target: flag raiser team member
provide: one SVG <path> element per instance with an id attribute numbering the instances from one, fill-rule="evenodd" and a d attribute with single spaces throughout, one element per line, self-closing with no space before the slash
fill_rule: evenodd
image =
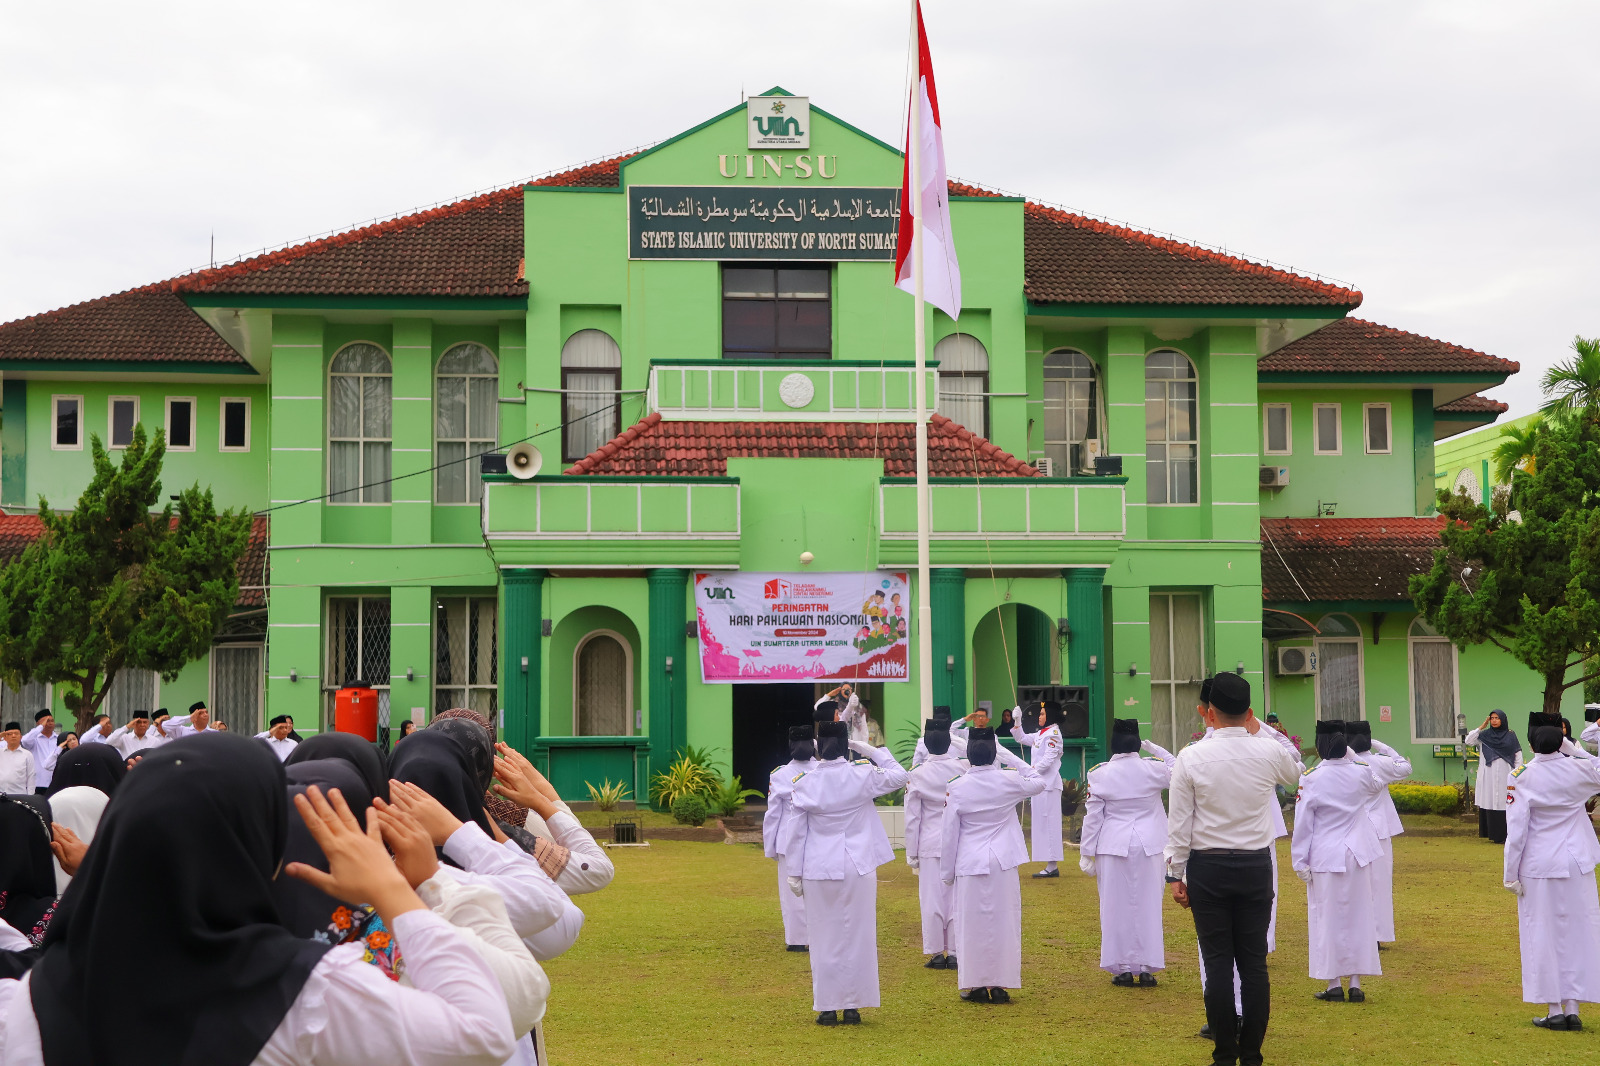
<path id="1" fill-rule="evenodd" d="M 1391 943 L 1396 940 L 1393 901 L 1393 836 L 1405 832 L 1387 785 L 1407 779 L 1412 771 L 1412 763 L 1388 744 L 1372 739 L 1370 722 L 1364 721 L 1346 721 L 1346 735 L 1350 749 L 1365 762 L 1384 787 L 1375 794 L 1368 807 L 1368 814 L 1379 840 L 1380 854 L 1373 864 L 1372 879 L 1377 938 L 1380 943 Z"/>
<path id="2" fill-rule="evenodd" d="M 942 852 L 944 819 L 948 789 L 953 780 L 966 772 L 968 764 L 953 751 L 948 717 L 927 719 L 921 743 L 925 746 L 927 759 L 910 772 L 905 798 L 905 861 L 919 877 L 918 890 L 924 955 L 931 956 L 925 966 L 930 969 L 959 969 L 955 947 L 954 887 L 946 884 L 940 875 L 939 862 Z"/>
<path id="3" fill-rule="evenodd" d="M 1583 805 L 1600 790 L 1600 762 L 1564 737 L 1558 726 L 1539 726 L 1530 738 L 1535 754 L 1532 761 L 1512 772 L 1507 793 L 1507 833 L 1503 875 L 1506 888 L 1516 893 L 1524 1002 L 1547 1004 L 1547 1016 L 1534 1019 L 1534 1026 L 1555 1030 L 1581 1029 L 1579 1001 L 1600 1002 L 1600 902 L 1597 898 L 1594 869 L 1600 858 L 1600 847 Z"/>
<path id="4" fill-rule="evenodd" d="M 1270 854 L 1274 829 L 1269 809 L 1278 785 L 1293 786 L 1299 778 L 1299 765 L 1282 745 L 1259 732 L 1265 728 L 1250 711 L 1250 686 L 1240 674 L 1222 673 L 1213 678 L 1208 714 L 1217 731 L 1207 741 L 1190 745 L 1176 757 L 1169 797 L 1169 831 L 1165 852 L 1174 900 L 1192 910 L 1207 974 L 1206 1013 L 1215 1041 L 1213 1062 L 1258 1065 L 1270 1010 L 1270 989 L 1266 963 L 1266 938 L 1274 891 Z M 1235 964 L 1240 973 L 1243 1019 L 1238 1029 L 1230 981 Z"/>
<path id="5" fill-rule="evenodd" d="M 1061 806 L 1062 783 L 1059 770 L 1063 754 L 1060 704 L 1034 701 L 1025 709 L 1018 705 L 1013 712 L 1012 737 L 1030 750 L 1030 763 L 1045 783 L 1044 791 L 1033 796 L 1030 804 L 1032 862 L 1046 862 L 1045 870 L 1033 873 L 1034 878 L 1059 877 L 1058 863 L 1064 858 Z M 1025 730 L 1020 724 L 1025 720 L 1030 728 Z"/>
<path id="6" fill-rule="evenodd" d="M 772 772 L 769 779 L 768 803 L 761 830 L 765 856 L 777 860 L 779 899 L 786 949 L 791 952 L 807 952 L 808 939 L 804 898 L 788 890 L 788 878 L 799 874 L 787 866 L 785 859 L 791 839 L 801 823 L 801 816 L 793 809 L 791 801 L 794 782 L 817 765 L 813 726 L 799 725 L 790 728 L 788 736 L 789 761 Z"/>
<path id="7" fill-rule="evenodd" d="M 791 804 L 803 816 L 787 859 L 798 874 L 787 878 L 790 890 L 808 899 L 808 926 L 814 1005 L 820 1025 L 860 1024 L 859 1009 L 880 1006 L 877 958 L 876 913 L 876 868 L 893 860 L 893 850 L 875 808 L 874 799 L 903 787 L 909 777 L 886 748 L 856 747 L 872 761 L 855 763 L 847 758 L 848 729 L 845 723 L 828 721 L 818 724 L 817 765 L 794 782 Z"/>
<path id="8" fill-rule="evenodd" d="M 1151 742 L 1141 743 L 1137 720 L 1113 720 L 1110 760 L 1088 770 L 1088 796 L 1081 834 L 1080 870 L 1097 879 L 1102 943 L 1100 968 L 1113 975 L 1112 984 L 1125 987 L 1156 985 L 1153 971 L 1165 969 L 1161 908 L 1164 891 L 1164 848 L 1167 837 L 1167 815 L 1162 803 L 1162 792 L 1170 787 L 1174 757 Z M 1150 751 L 1154 758 L 1140 758 L 1141 746 Z"/>
<path id="9" fill-rule="evenodd" d="M 942 723 L 950 739 L 949 753 L 957 759 L 964 758 L 966 741 L 966 718 L 958 722 L 951 722 L 951 708 L 946 705 L 937 705 L 932 708 L 932 720 Z M 924 737 L 919 737 L 913 754 L 912 769 L 914 770 L 927 760 L 929 754 Z"/>

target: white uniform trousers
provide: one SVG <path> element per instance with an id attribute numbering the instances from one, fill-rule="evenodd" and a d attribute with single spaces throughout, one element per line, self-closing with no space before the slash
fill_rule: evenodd
<path id="1" fill-rule="evenodd" d="M 1099 901 L 1102 946 L 1099 967 L 1113 975 L 1129 972 L 1164 970 L 1164 947 L 1162 923 L 1162 907 L 1166 893 L 1164 858 L 1162 854 L 1148 855 L 1137 849 L 1129 856 L 1095 855 L 1095 870 Z"/>
<path id="2" fill-rule="evenodd" d="M 813 1009 L 819 1012 L 879 1007 L 880 1003 L 876 926 L 876 901 L 877 879 L 875 870 L 864 874 L 849 873 L 839 880 L 804 880 L 803 889 L 810 911 L 825 917 L 813 931 L 808 928 L 813 989 Z"/>
<path id="3" fill-rule="evenodd" d="M 1573 863 L 1571 876 L 1560 878 L 1523 877 L 1518 906 L 1523 998 L 1526 1002 L 1548 1004 L 1574 999 L 1586 1002 L 1600 1002 L 1600 899 L 1597 894 L 1595 873 L 1580 874 Z"/>
<path id="4" fill-rule="evenodd" d="M 1269 953 L 1275 952 L 1275 931 L 1279 894 L 1279 869 L 1276 845 L 1276 840 L 1269 850 L 1272 871 L 1273 899 L 1267 934 L 1267 949 Z M 1236 1014 L 1242 1017 L 1242 985 L 1236 964 L 1233 971 L 1233 983 Z M 1203 996 L 1206 980 L 1202 952 L 1199 970 Z"/>
<path id="5" fill-rule="evenodd" d="M 1019 870 L 1013 868 L 977 875 L 957 875 L 954 886 L 958 967 L 958 988 L 963 991 L 979 987 L 1021 988 L 1021 904 Z"/>
<path id="6" fill-rule="evenodd" d="M 1391 944 L 1396 938 L 1394 922 L 1393 887 L 1393 846 L 1391 837 L 1382 837 L 1380 841 L 1382 852 L 1371 864 L 1375 919 L 1377 930 L 1377 941 Z"/>
<path id="7" fill-rule="evenodd" d="M 786 945 L 808 945 L 807 932 L 805 898 L 794 894 L 788 886 L 783 862 L 779 860 L 778 865 L 778 890 L 785 941 Z"/>
<path id="8" fill-rule="evenodd" d="M 1372 865 L 1361 866 L 1346 852 L 1347 869 L 1342 872 L 1314 871 L 1308 889 L 1309 975 L 1315 979 L 1328 980 L 1351 975 L 1381 975 L 1373 900 Z"/>
<path id="9" fill-rule="evenodd" d="M 919 899 L 921 918 L 923 953 L 928 955 L 956 953 L 954 886 L 944 884 L 939 875 L 939 856 L 929 856 L 921 860 L 922 864 L 919 870 Z"/>
<path id="10" fill-rule="evenodd" d="M 1058 790 L 1047 790 L 1030 798 L 1031 825 L 1031 853 L 1033 862 L 1061 862 L 1064 858 L 1061 806 L 1062 793 Z"/>

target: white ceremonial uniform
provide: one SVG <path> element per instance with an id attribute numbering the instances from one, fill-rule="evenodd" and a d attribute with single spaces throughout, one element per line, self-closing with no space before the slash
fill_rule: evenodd
<path id="1" fill-rule="evenodd" d="M 903 787 L 909 777 L 886 748 L 871 749 L 871 763 L 841 759 L 822 760 L 793 784 L 791 803 L 803 815 L 786 858 L 799 872 L 810 915 L 826 915 L 827 920 L 808 922 L 814 1010 L 820 1012 L 880 1006 L 876 925 L 876 868 L 893 860 L 893 849 L 874 805 L 875 798 Z"/>
<path id="2" fill-rule="evenodd" d="M 788 867 L 784 856 L 801 820 L 791 804 L 793 783 L 817 765 L 817 759 L 791 760 L 770 774 L 767 808 L 763 819 L 762 836 L 764 855 L 776 861 L 780 909 L 786 945 L 808 945 L 804 896 L 796 896 L 787 885 L 788 876 L 799 876 L 799 872 Z"/>
<path id="3" fill-rule="evenodd" d="M 1596 754 L 1596 749 L 1600 749 L 1600 721 L 1587 722 L 1580 733 L 1580 740 L 1582 744 L 1587 746 L 1586 750 Z"/>
<path id="4" fill-rule="evenodd" d="M 940 865 L 940 879 L 953 883 L 955 891 L 957 977 L 958 989 L 1021 987 L 1021 911 L 1019 865 L 1028 859 L 1015 807 L 1022 799 L 1039 795 L 1048 784 L 1040 773 L 997 744 L 997 761 L 987 766 L 973 766 L 949 786 L 943 820 Z"/>
<path id="5" fill-rule="evenodd" d="M 1064 857 L 1061 805 L 1062 782 L 1060 768 L 1064 750 L 1060 728 L 1050 724 L 1034 734 L 1024 733 L 1019 726 L 1013 726 L 1012 737 L 1030 750 L 1029 763 L 1044 781 L 1044 791 L 1034 795 L 1030 803 L 1032 862 L 1060 862 Z"/>
<path id="6" fill-rule="evenodd" d="M 1088 794 L 1081 834 L 1081 856 L 1091 862 L 1098 889 L 1102 946 L 1099 967 L 1114 975 L 1164 969 L 1162 909 L 1166 889 L 1164 851 L 1167 835 L 1167 820 L 1161 793 L 1170 786 L 1172 756 L 1158 748 L 1159 756 L 1145 760 L 1136 752 L 1116 754 L 1087 773 Z"/>
<path id="7" fill-rule="evenodd" d="M 944 883 L 940 869 L 946 796 L 949 784 L 968 770 L 968 764 L 964 760 L 947 753 L 929 756 L 925 762 L 911 771 L 906 790 L 905 813 L 905 851 L 908 863 L 918 874 L 923 953 L 929 955 L 955 953 L 955 919 L 953 886 Z"/>
<path id="8" fill-rule="evenodd" d="M 950 731 L 951 737 L 950 746 L 947 753 L 954 758 L 961 759 L 965 757 L 966 749 L 966 730 L 962 729 L 959 733 L 953 726 Z M 914 770 L 928 760 L 930 756 L 923 739 L 919 736 L 914 752 L 911 768 Z"/>
<path id="9" fill-rule="evenodd" d="M 152 725 L 147 728 L 143 737 L 139 737 L 127 726 L 121 727 L 113 733 L 107 742 L 119 751 L 125 759 L 144 753 L 167 742 L 168 738 L 161 735 Z"/>
<path id="10" fill-rule="evenodd" d="M 274 737 L 269 730 L 268 732 L 257 734 L 256 738 L 265 741 L 282 763 L 286 761 L 289 755 L 299 743 L 287 737 L 281 739 Z"/>
<path id="11" fill-rule="evenodd" d="M 1474 802 L 1477 807 L 1484 810 L 1506 811 L 1507 782 L 1512 771 L 1524 763 L 1522 752 L 1517 750 L 1513 763 L 1509 764 L 1503 759 L 1496 758 L 1492 763 L 1487 762 L 1488 752 L 1480 748 L 1480 760 L 1475 788 Z M 1477 747 L 1480 730 L 1475 728 L 1466 734 L 1465 745 Z"/>
<path id="12" fill-rule="evenodd" d="M 62 734 L 58 729 L 49 736 L 45 736 L 41 726 L 36 726 L 22 736 L 21 748 L 31 751 L 35 760 L 35 789 L 47 789 L 52 782 L 54 769 L 60 752 L 60 738 Z"/>
<path id="13" fill-rule="evenodd" d="M 1328 981 L 1348 975 L 1381 975 L 1372 889 L 1372 865 L 1382 851 L 1368 811 L 1372 798 L 1384 787 L 1366 763 L 1349 750 L 1342 758 L 1324 761 L 1306 771 L 1301 780 L 1291 851 L 1294 870 L 1311 874 L 1307 884 L 1310 977 Z"/>
<path id="14" fill-rule="evenodd" d="M 849 731 L 849 739 L 851 743 L 868 743 L 870 732 L 869 717 L 856 692 L 852 692 L 851 696 L 837 711 L 837 720 L 845 723 Z M 825 695 L 814 702 L 814 710 L 820 707 L 822 703 L 835 698 Z"/>
<path id="15" fill-rule="evenodd" d="M 1373 866 L 1374 905 L 1379 941 L 1388 944 L 1396 939 L 1394 920 L 1393 889 L 1393 836 L 1405 832 L 1387 785 L 1407 778 L 1412 773 L 1412 765 L 1407 758 L 1385 743 L 1373 739 L 1371 751 L 1363 756 L 1374 774 L 1383 786 L 1369 804 L 1368 813 L 1380 842 L 1380 853 Z"/>
<path id="16" fill-rule="evenodd" d="M 1555 1004 L 1568 1000 L 1600 1003 L 1600 899 L 1597 895 L 1595 868 L 1600 859 L 1600 843 L 1584 811 L 1584 803 L 1600 790 L 1600 762 L 1566 740 L 1560 753 L 1536 754 L 1531 762 L 1512 772 L 1507 797 L 1507 835 L 1503 877 L 1508 886 L 1519 882 L 1518 908 L 1523 994 L 1525 1002 Z"/>
<path id="17" fill-rule="evenodd" d="M 31 794 L 35 792 L 36 768 L 35 758 L 30 750 L 20 746 L 14 750 L 0 741 L 0 794 Z"/>

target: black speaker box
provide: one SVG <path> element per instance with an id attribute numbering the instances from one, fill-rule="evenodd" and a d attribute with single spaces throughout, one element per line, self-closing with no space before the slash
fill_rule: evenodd
<path id="1" fill-rule="evenodd" d="M 1084 738 L 1090 736 L 1090 722 L 1087 686 L 1023 685 L 1017 688 L 1018 700 L 1021 705 L 1040 701 L 1059 704 L 1062 711 L 1062 736 L 1068 738 Z"/>

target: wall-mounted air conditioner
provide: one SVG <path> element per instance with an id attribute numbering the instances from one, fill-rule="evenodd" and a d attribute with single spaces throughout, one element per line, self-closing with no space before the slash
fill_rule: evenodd
<path id="1" fill-rule="evenodd" d="M 1290 479 L 1289 468 L 1285 466 L 1260 466 L 1259 471 L 1259 484 L 1261 488 L 1271 488 L 1276 489 L 1288 486 Z"/>
<path id="2" fill-rule="evenodd" d="M 1301 646 L 1277 647 L 1277 675 L 1282 676 L 1301 676 L 1315 674 L 1317 670 L 1317 655 L 1314 647 Z"/>
<path id="3" fill-rule="evenodd" d="M 1049 457 L 1041 457 L 1034 460 L 1032 465 L 1036 468 L 1041 476 L 1049 478 L 1054 476 L 1053 458 Z"/>

